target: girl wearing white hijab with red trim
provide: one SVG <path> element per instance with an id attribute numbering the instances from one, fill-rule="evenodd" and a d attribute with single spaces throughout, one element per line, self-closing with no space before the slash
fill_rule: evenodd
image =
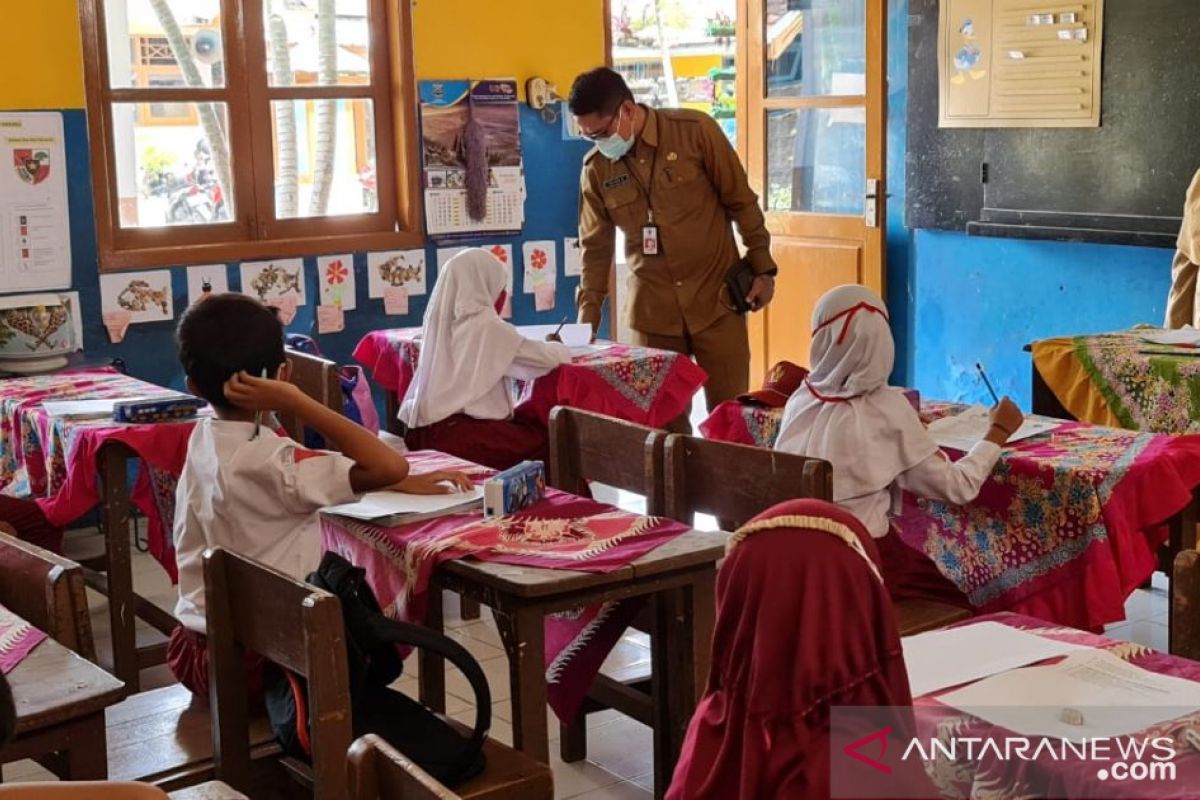
<path id="1" fill-rule="evenodd" d="M 485 250 L 468 248 L 450 259 L 441 270 L 426 309 L 418 367 L 400 406 L 399 419 L 407 427 L 406 442 L 409 449 L 434 449 L 496 469 L 504 469 L 527 459 L 546 459 L 548 446 L 546 421 L 514 416 L 512 380 L 533 380 L 570 361 L 570 350 L 559 342 L 539 342 L 526 339 L 497 313 L 507 287 L 507 267 Z"/>
<path id="2" fill-rule="evenodd" d="M 775 449 L 830 461 L 833 466 L 833 500 L 859 518 L 879 545 L 885 575 L 894 596 L 910 594 L 897 583 L 894 566 L 906 572 L 916 565 L 922 573 L 935 568 L 932 562 L 890 535 L 889 514 L 900 489 L 925 497 L 961 505 L 974 500 L 999 458 L 1001 448 L 1023 421 L 1022 412 L 1006 397 L 993 409 L 988 434 L 959 461 L 950 463 L 925 429 L 917 413 L 901 390 L 886 385 L 894 363 L 894 344 L 886 308 L 876 293 L 860 285 L 845 285 L 825 293 L 814 310 L 809 377 L 787 402 Z M 955 589 L 940 574 L 923 576 L 941 580 L 938 589 Z M 939 598 L 966 604 L 958 590 Z"/>

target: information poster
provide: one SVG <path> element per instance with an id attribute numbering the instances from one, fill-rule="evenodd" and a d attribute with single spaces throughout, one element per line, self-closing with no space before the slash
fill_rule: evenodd
<path id="1" fill-rule="evenodd" d="M 0 196 L 0 292 L 69 289 L 71 260 L 63 121 L 60 113 L 0 113 Z"/>

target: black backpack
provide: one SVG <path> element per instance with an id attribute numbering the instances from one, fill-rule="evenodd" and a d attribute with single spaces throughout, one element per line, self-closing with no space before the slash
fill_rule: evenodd
<path id="1" fill-rule="evenodd" d="M 307 583 L 336 595 L 341 602 L 346 638 L 353 736 L 375 733 L 443 784 L 451 788 L 482 772 L 486 762 L 482 750 L 491 723 L 491 699 L 489 686 L 477 660 L 458 643 L 427 628 L 386 618 L 365 579 L 365 572 L 334 552 L 326 552 L 317 571 L 308 576 Z M 401 644 L 434 650 L 459 669 L 470 683 L 475 696 L 475 727 L 466 737 L 442 717 L 388 685 L 400 677 L 404 665 L 395 647 Z M 287 755 L 307 762 L 311 761 L 306 679 L 270 663 L 264 673 L 264 700 L 275 737 Z"/>

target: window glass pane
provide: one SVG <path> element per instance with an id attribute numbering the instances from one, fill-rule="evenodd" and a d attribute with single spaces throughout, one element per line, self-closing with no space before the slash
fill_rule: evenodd
<path id="1" fill-rule="evenodd" d="M 737 0 L 671 0 L 650 4 L 641 0 L 610 0 L 612 68 L 622 74 L 638 102 L 654 108 L 681 107 L 703 111 L 716 118 L 731 142 L 736 142 L 735 117 L 735 73 Z"/>
<path id="2" fill-rule="evenodd" d="M 765 0 L 764 26 L 767 94 L 772 97 L 828 95 L 865 95 L 866 49 L 866 0 Z"/>
<path id="3" fill-rule="evenodd" d="M 228 128 L 226 104 L 212 103 L 114 103 L 112 107 L 117 188 L 120 223 L 123 228 L 137 228 L 229 222 L 233 217 L 233 194 L 228 185 L 231 162 L 224 132 Z M 160 120 L 165 114 L 171 117 L 166 125 Z"/>
<path id="4" fill-rule="evenodd" d="M 820 109 L 778 110 L 768 112 L 767 129 L 767 209 L 773 211 L 804 211 L 835 214 L 861 214 L 864 208 L 865 180 L 865 109 L 861 107 Z"/>
<path id="5" fill-rule="evenodd" d="M 366 84 L 370 82 L 368 0 L 265 0 L 263 4 L 268 76 L 271 86 L 336 85 Z"/>
<path id="6" fill-rule="evenodd" d="M 277 218 L 311 217 L 373 213 L 378 211 L 375 162 L 376 152 L 373 103 L 368 99 L 350 100 L 294 100 L 272 102 L 274 141 L 275 204 Z"/>
<path id="7" fill-rule="evenodd" d="M 170 85 L 192 87 L 220 87 L 224 85 L 224 54 L 220 32 L 221 0 L 108 0 L 104 2 L 110 81 L 112 88 L 131 88 Z"/>

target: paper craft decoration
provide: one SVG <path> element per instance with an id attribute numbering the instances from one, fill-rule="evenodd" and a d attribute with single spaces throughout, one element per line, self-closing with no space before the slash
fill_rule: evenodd
<path id="1" fill-rule="evenodd" d="M 139 323 L 168 321 L 174 318 L 173 309 L 172 278 L 169 269 L 145 272 L 124 272 L 100 275 L 100 284 L 102 312 L 127 311 L 130 315 L 130 322 Z"/>
<path id="2" fill-rule="evenodd" d="M 582 252 L 578 237 L 567 237 L 563 239 L 564 259 L 564 267 L 563 274 L 566 276 L 577 276 L 581 275 L 582 269 Z"/>
<path id="3" fill-rule="evenodd" d="M 387 287 L 384 291 L 384 300 L 385 314 L 390 315 L 407 315 L 409 312 L 409 305 L 408 294 L 403 286 L 396 286 L 394 287 Z"/>
<path id="4" fill-rule="evenodd" d="M 524 282 L 523 291 L 528 294 L 534 294 L 539 287 L 547 285 L 553 287 L 556 283 L 557 264 L 555 246 L 554 241 L 533 241 L 523 243 Z"/>
<path id="5" fill-rule="evenodd" d="M 556 288 L 554 284 L 543 284 L 536 287 L 534 294 L 535 296 L 535 310 L 540 311 L 545 311 L 554 310 L 556 303 Z"/>
<path id="6" fill-rule="evenodd" d="M 295 295 L 289 294 L 283 294 L 268 301 L 269 305 L 277 310 L 279 320 L 285 326 L 291 325 L 296 315 L 298 306 L 298 301 Z"/>
<path id="7" fill-rule="evenodd" d="M 390 287 L 403 287 L 408 295 L 423 295 L 426 291 L 426 258 L 424 250 L 406 250 L 367 254 L 368 274 L 368 296 L 376 299 L 385 297 L 385 291 Z"/>
<path id="8" fill-rule="evenodd" d="M 319 293 L 321 305 L 340 306 L 344 312 L 356 309 L 356 279 L 352 254 L 321 257 L 317 259 Z"/>
<path id="9" fill-rule="evenodd" d="M 122 310 L 115 310 L 113 311 L 107 311 L 102 313 L 102 319 L 109 336 L 110 341 L 115 344 L 122 342 L 124 338 L 131 321 L 132 316 L 131 312 Z"/>
<path id="10" fill-rule="evenodd" d="M 285 296 L 294 297 L 297 305 L 306 305 L 305 273 L 303 259 L 285 259 L 281 260 L 244 263 L 240 265 L 241 285 L 242 292 L 271 305 L 277 305 L 274 301 Z"/>
<path id="11" fill-rule="evenodd" d="M 215 264 L 211 265 L 193 266 L 187 269 L 188 300 L 190 306 L 207 294 L 219 294 L 228 292 L 228 279 L 226 266 L 222 264 Z"/>
<path id="12" fill-rule="evenodd" d="M 344 309 L 338 304 L 329 305 L 323 304 L 317 307 L 316 314 L 318 333 L 324 334 L 341 332 L 345 329 Z"/>

